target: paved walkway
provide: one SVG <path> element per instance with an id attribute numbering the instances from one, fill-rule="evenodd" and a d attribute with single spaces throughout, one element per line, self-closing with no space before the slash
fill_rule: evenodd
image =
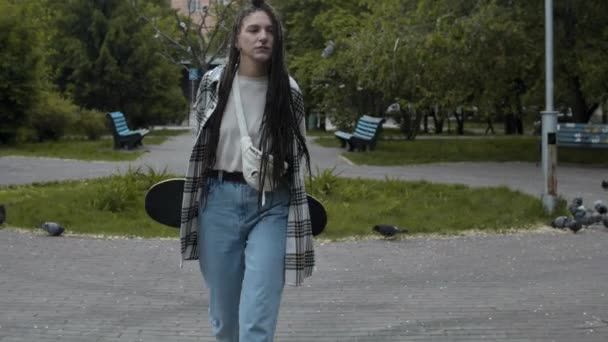
<path id="1" fill-rule="evenodd" d="M 399 241 L 371 240 L 317 244 L 318 269 L 304 288 L 286 288 L 277 334 L 278 341 L 608 341 L 608 230 L 598 227 L 573 234 L 553 231 L 513 235 L 440 238 L 416 238 Z M 0 230 L 0 341 L 212 341 L 206 314 L 207 294 L 202 285 L 197 263 L 188 261 L 182 271 L 178 267 L 177 240 L 110 240 L 74 237 L 50 238 L 40 234 Z M 393 177 L 448 182 L 461 182 L 476 186 L 503 184 L 534 194 L 540 192 L 534 179 L 537 167 L 520 163 L 492 164 L 471 164 L 465 163 L 388 168 L 354 167 L 336 157 L 338 151 L 311 146 L 315 163 L 321 167 L 333 167 L 347 176 Z M 2 157 L 0 161 L 0 184 L 15 184 L 71 178 L 96 177 L 127 167 L 129 163 L 88 163 L 47 159 Z M 183 173 L 182 159 L 187 150 L 188 136 L 183 136 L 157 147 L 134 165 L 168 166 L 172 172 Z M 595 189 L 607 172 L 601 169 L 560 168 L 559 179 L 562 188 L 583 186 L 582 191 L 571 193 L 598 197 L 605 195 Z"/>

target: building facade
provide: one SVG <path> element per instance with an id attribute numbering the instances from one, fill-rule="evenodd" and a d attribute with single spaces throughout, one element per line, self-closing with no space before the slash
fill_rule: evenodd
<path id="1" fill-rule="evenodd" d="M 201 13 L 205 12 L 209 6 L 211 0 L 168 0 L 172 8 L 179 10 L 179 13 L 185 16 L 190 16 L 193 22 L 200 25 L 201 19 Z M 211 27 L 215 22 L 214 18 L 209 14 L 206 18 L 206 26 Z"/>

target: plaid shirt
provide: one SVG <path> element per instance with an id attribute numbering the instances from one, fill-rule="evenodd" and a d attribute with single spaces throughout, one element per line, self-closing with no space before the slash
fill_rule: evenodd
<path id="1" fill-rule="evenodd" d="M 191 127 L 195 128 L 195 137 L 187 171 L 182 204 L 180 235 L 182 260 L 197 260 L 199 256 L 198 245 L 198 210 L 206 178 L 202 169 L 203 163 L 208 156 L 209 128 L 205 124 L 217 106 L 217 89 L 224 67 L 218 67 L 207 72 L 201 80 L 196 99 L 191 116 Z M 289 165 L 293 169 L 291 182 L 287 229 L 285 264 L 285 280 L 288 285 L 300 286 L 305 278 L 311 276 L 314 265 L 314 257 L 313 240 L 309 210 L 306 197 L 304 178 L 304 168 L 300 165 L 302 161 L 295 158 L 294 165 Z M 304 109 L 302 95 L 295 81 L 291 78 L 291 85 L 293 105 L 300 120 L 304 120 Z M 296 144 L 294 144 L 294 156 L 298 153 Z"/>

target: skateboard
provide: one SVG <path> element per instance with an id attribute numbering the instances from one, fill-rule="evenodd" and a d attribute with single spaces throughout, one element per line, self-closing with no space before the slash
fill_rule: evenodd
<path id="1" fill-rule="evenodd" d="M 172 178 L 164 180 L 152 185 L 145 195 L 145 210 L 149 217 L 159 223 L 175 228 L 179 228 L 181 223 L 181 209 L 185 178 Z M 319 200 L 312 196 L 307 194 L 307 198 L 311 220 L 313 235 L 318 235 L 323 232 L 327 223 L 327 214 L 325 208 Z"/>

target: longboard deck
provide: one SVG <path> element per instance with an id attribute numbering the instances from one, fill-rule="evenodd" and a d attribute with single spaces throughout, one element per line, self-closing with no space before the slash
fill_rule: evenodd
<path id="1" fill-rule="evenodd" d="M 161 181 L 153 185 L 147 192 L 145 196 L 145 211 L 152 219 L 162 224 L 176 228 L 180 228 L 181 216 L 181 209 L 185 179 L 183 178 L 173 178 Z"/>
<path id="2" fill-rule="evenodd" d="M 180 228 L 181 218 L 181 209 L 184 186 L 185 182 L 185 178 L 172 178 L 155 183 L 147 192 L 145 196 L 145 211 L 152 219 L 159 223 L 176 228 Z M 327 223 L 327 214 L 325 209 L 320 201 L 312 196 L 307 194 L 307 198 L 310 212 L 313 236 L 322 233 Z"/>

